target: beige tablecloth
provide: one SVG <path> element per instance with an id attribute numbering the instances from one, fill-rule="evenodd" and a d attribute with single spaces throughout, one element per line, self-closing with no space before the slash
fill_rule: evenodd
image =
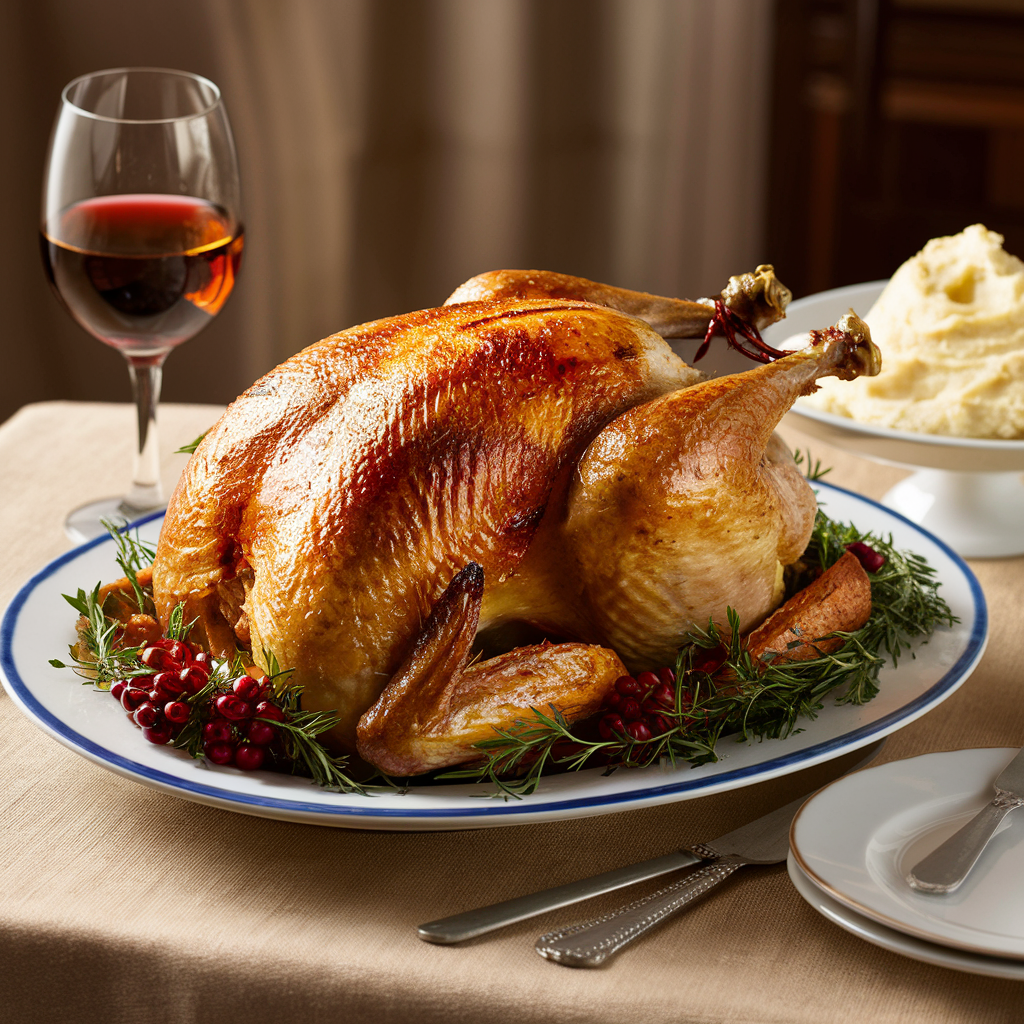
<path id="1" fill-rule="evenodd" d="M 927 966 L 863 943 L 822 918 L 799 898 L 781 866 L 738 876 L 715 898 L 674 919 L 601 970 L 575 971 L 541 960 L 531 947 L 540 932 L 617 904 L 621 893 L 527 922 L 460 947 L 427 946 L 414 935 L 418 923 L 646 858 L 728 830 L 828 779 L 836 769 L 824 767 L 731 793 L 650 809 L 549 824 L 453 833 L 390 834 L 304 826 L 238 815 L 165 796 L 107 772 L 61 747 L 24 718 L 5 694 L 0 699 L 0 748 L 3 884 L 0 899 L 0 1019 L 7 1021 L 146 1022 L 473 1022 L 756 1022 L 762 1024 L 1017 1022 L 1024 1019 L 1024 986 Z M 0 428 L 0 606 L 42 563 L 68 549 L 60 525 L 70 507 L 125 488 L 132 412 L 125 406 L 49 403 L 27 407 Z M 973 562 L 988 599 L 992 622 L 990 648 L 970 681 L 944 704 L 892 737 L 881 759 L 892 760 L 931 750 L 1024 743 L 1022 559 Z M 809 442 L 839 484 L 879 497 L 901 474 Z M 217 417 L 213 407 L 169 406 L 162 409 L 161 430 L 166 451 L 190 440 Z M 184 459 L 171 455 L 165 465 L 169 485 Z M 809 443 L 787 427 L 790 443 Z"/>

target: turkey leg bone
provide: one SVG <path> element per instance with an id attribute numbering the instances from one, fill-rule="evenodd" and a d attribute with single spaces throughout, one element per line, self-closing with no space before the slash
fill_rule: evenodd
<path id="1" fill-rule="evenodd" d="M 715 314 L 715 300 L 720 300 L 744 321 L 759 330 L 782 319 L 791 297 L 791 291 L 776 279 L 772 265 L 760 265 L 754 272 L 731 277 L 728 284 L 719 295 L 693 301 L 662 297 L 643 292 L 619 288 L 568 275 L 536 270 L 500 270 L 479 275 L 461 285 L 446 301 L 445 305 L 501 298 L 542 299 L 549 298 L 581 300 L 608 307 L 642 319 L 664 338 L 704 337 Z"/>

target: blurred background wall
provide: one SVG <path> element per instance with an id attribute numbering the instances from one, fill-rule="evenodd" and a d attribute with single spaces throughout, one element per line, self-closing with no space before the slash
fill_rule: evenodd
<path id="1" fill-rule="evenodd" d="M 0 162 L 0 359 L 0 420 L 26 402 L 51 398 L 128 400 L 128 381 L 120 356 L 83 334 L 47 290 L 37 250 L 38 202 L 47 138 L 63 84 L 86 71 L 129 64 L 177 67 L 207 75 L 221 85 L 234 126 L 243 174 L 247 239 L 240 284 L 225 310 L 206 331 L 172 354 L 165 369 L 165 400 L 226 402 L 274 364 L 323 336 L 357 323 L 440 303 L 460 282 L 482 271 L 508 266 L 550 269 L 653 292 L 693 297 L 718 291 L 729 275 L 771 261 L 796 294 L 887 276 L 929 238 L 981 221 L 1006 235 L 1008 249 L 1024 256 L 1024 0 L 167 0 L 0 0 L 0 119 L 5 159 Z"/>
<path id="2" fill-rule="evenodd" d="M 173 353 L 166 364 L 164 399 L 227 402 L 275 363 L 316 340 L 353 324 L 442 303 L 460 282 L 485 270 L 514 266 L 550 269 L 650 291 L 691 297 L 712 292 L 765 258 L 764 220 L 772 17 L 771 0 L 175 0 L 5 0 L 5 29 L 0 35 L 0 82 L 10 102 L 0 105 L 7 158 L 0 162 L 2 221 L 0 420 L 28 401 L 51 398 L 128 399 L 128 382 L 120 356 L 83 334 L 48 291 L 38 257 L 38 200 L 48 135 L 63 84 L 88 70 L 126 65 L 173 66 L 207 75 L 221 86 L 235 132 L 242 169 L 247 239 L 239 286 L 223 313 L 203 333 Z"/>
<path id="3" fill-rule="evenodd" d="M 1005 235 L 1007 250 L 1024 258 L 1024 0 L 777 0 L 773 13 L 773 71 L 767 245 L 782 278 L 800 295 L 839 285 L 884 278 L 932 237 L 950 234 L 978 221 Z"/>

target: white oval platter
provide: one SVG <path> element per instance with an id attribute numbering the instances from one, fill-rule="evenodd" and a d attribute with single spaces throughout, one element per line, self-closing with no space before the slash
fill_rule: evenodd
<path id="1" fill-rule="evenodd" d="M 819 499 L 829 515 L 883 535 L 892 534 L 896 546 L 921 553 L 936 570 L 945 598 L 961 622 L 937 633 L 896 667 L 883 668 L 880 695 L 864 706 L 839 706 L 829 699 L 816 720 L 802 722 L 800 732 L 785 739 L 738 743 L 727 737 L 719 743 L 719 762 L 695 768 L 662 766 L 618 771 L 606 777 L 600 769 L 545 777 L 536 793 L 522 799 L 495 798 L 489 785 L 465 784 L 418 786 L 403 794 L 387 791 L 365 796 L 324 792 L 303 779 L 271 772 L 244 773 L 239 770 L 205 765 L 172 748 L 151 746 L 110 696 L 83 685 L 69 670 L 50 667 L 49 658 L 66 659 L 67 645 L 74 640 L 74 614 L 61 596 L 118 576 L 111 539 L 102 537 L 72 550 L 50 563 L 23 586 L 0 621 L 0 674 L 11 697 L 39 728 L 83 757 L 130 780 L 177 797 L 243 813 L 305 823 L 384 830 L 443 830 L 515 825 L 616 812 L 714 794 L 781 776 L 861 748 L 913 721 L 945 699 L 965 681 L 982 655 L 989 621 L 982 591 L 972 572 L 949 547 L 904 518 L 863 497 L 819 481 Z M 142 538 L 155 542 L 162 518 L 158 515 L 138 523 Z"/>

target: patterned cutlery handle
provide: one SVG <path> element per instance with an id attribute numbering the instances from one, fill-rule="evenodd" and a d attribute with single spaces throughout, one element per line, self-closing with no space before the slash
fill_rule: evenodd
<path id="1" fill-rule="evenodd" d="M 722 858 L 691 873 L 684 879 L 599 918 L 540 936 L 535 945 L 536 951 L 543 957 L 568 966 L 596 967 L 630 942 L 644 934 L 671 915 L 706 895 L 745 863 L 741 858 L 731 856 Z"/>

